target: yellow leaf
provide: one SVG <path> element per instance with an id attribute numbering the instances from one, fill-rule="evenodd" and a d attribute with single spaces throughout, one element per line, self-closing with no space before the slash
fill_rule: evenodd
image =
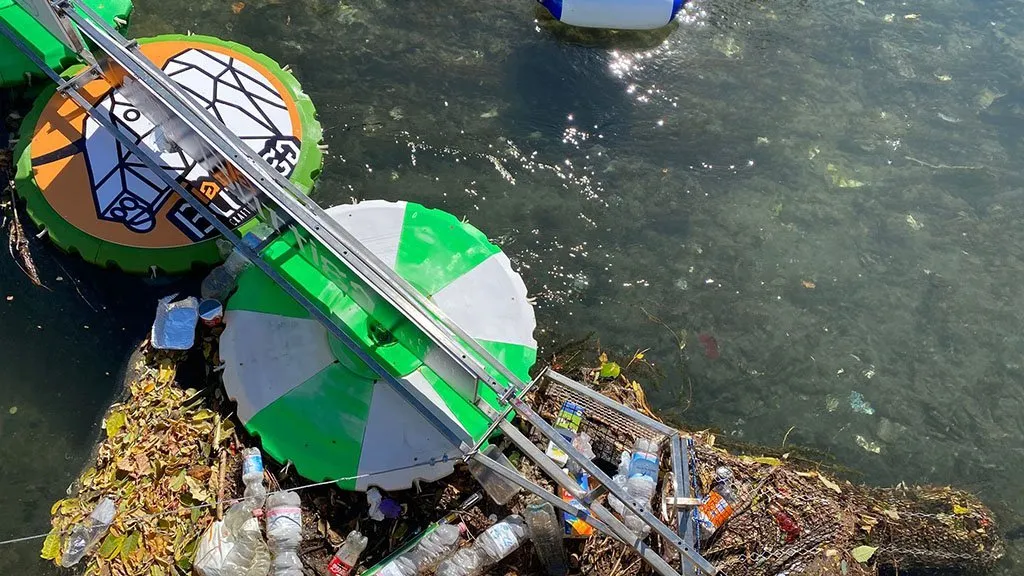
<path id="1" fill-rule="evenodd" d="M 170 382 L 174 378 L 175 370 L 173 366 L 169 364 L 164 364 L 159 367 L 157 378 L 157 382 L 162 384 Z"/>
<path id="2" fill-rule="evenodd" d="M 860 563 L 866 563 L 874 555 L 877 550 L 877 547 L 862 545 L 851 550 L 851 554 L 856 561 Z"/>
<path id="3" fill-rule="evenodd" d="M 60 535 L 58 530 L 55 527 L 47 536 L 42 546 L 40 557 L 47 560 L 55 560 L 60 554 Z"/>
<path id="4" fill-rule="evenodd" d="M 760 456 L 758 457 L 754 457 L 753 461 L 757 463 L 764 464 L 772 466 L 780 466 L 782 461 L 777 458 L 773 457 Z"/>
<path id="5" fill-rule="evenodd" d="M 888 517 L 893 520 L 899 520 L 900 518 L 899 514 L 896 511 L 892 510 L 883 510 L 882 513 Z"/>
<path id="6" fill-rule="evenodd" d="M 599 361 L 603 364 L 608 362 L 608 357 L 606 353 L 602 352 L 599 357 Z"/>
<path id="7" fill-rule="evenodd" d="M 970 509 L 965 507 L 958 504 L 953 504 L 953 513 L 957 515 L 964 515 L 970 513 Z"/>
<path id="8" fill-rule="evenodd" d="M 839 485 L 823 476 L 819 475 L 818 477 L 821 483 L 828 488 L 839 494 L 843 493 Z"/>
<path id="9" fill-rule="evenodd" d="M 107 436 L 108 439 L 117 435 L 117 434 L 126 423 L 126 417 L 124 413 L 119 411 L 115 411 L 108 416 L 105 424 Z"/>

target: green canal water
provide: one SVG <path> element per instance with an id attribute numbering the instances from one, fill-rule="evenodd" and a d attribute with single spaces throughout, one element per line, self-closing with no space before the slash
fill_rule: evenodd
<path id="1" fill-rule="evenodd" d="M 870 484 L 919 483 L 955 484 L 976 492 L 995 509 L 1005 530 L 1024 525 L 1024 224 L 1024 181 L 1019 164 L 1024 136 L 1024 8 L 1012 1 L 776 0 L 703 0 L 677 25 L 656 33 L 584 35 L 547 22 L 531 1 L 386 2 L 382 0 L 252 0 L 236 14 L 230 2 L 138 0 L 135 36 L 190 31 L 240 41 L 291 67 L 317 105 L 331 151 L 316 197 L 323 205 L 373 198 L 412 200 L 466 217 L 503 245 L 538 299 L 539 341 L 546 347 L 593 332 L 605 348 L 625 356 L 642 347 L 665 375 L 649 393 L 663 414 L 691 427 L 712 427 L 737 440 L 768 445 L 797 444 L 822 452 Z M 133 341 L 144 333 L 158 289 L 73 263 L 44 249 L 40 255 L 52 293 L 31 288 L 9 259 L 0 258 L 0 307 L 0 480 L 0 538 L 46 531 L 49 507 L 81 466 Z M 34 543 L 0 549 L 0 574 L 46 573 Z M 1019 574 L 1020 546 L 1014 539 L 1001 572 Z M 72 267 L 94 312 L 69 284 L 57 263 Z M 719 354 L 709 354 L 698 335 L 714 337 Z"/>

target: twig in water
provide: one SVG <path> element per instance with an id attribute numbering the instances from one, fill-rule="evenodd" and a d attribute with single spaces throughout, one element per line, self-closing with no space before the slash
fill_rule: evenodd
<path id="1" fill-rule="evenodd" d="M 7 189 L 10 195 L 10 201 L 9 206 L 11 217 L 8 227 L 8 246 L 11 257 L 35 286 L 51 289 L 43 284 L 30 252 L 28 241 L 26 237 L 18 213 L 17 206 L 14 196 L 14 186 L 8 182 Z"/>
<path id="2" fill-rule="evenodd" d="M 80 289 L 78 281 L 70 274 L 59 260 L 55 260 L 60 268 L 64 273 L 64 277 L 68 278 L 72 284 L 80 298 L 87 304 L 92 311 L 97 311 L 95 307 L 89 302 Z"/>
<path id="3" fill-rule="evenodd" d="M 683 364 L 683 351 L 686 345 L 685 340 L 678 335 L 676 331 L 669 327 L 666 323 L 656 316 L 647 311 L 643 306 L 639 306 L 642 312 L 647 316 L 649 320 L 658 324 L 665 328 L 673 337 L 677 343 L 677 351 L 681 368 Z M 686 378 L 688 387 L 686 404 L 683 408 L 681 412 L 685 412 L 692 406 L 693 390 L 692 380 L 688 377 Z"/>
<path id="4" fill-rule="evenodd" d="M 782 447 L 785 447 L 789 434 L 795 429 L 795 425 L 793 425 L 786 432 L 782 441 Z"/>
<path id="5" fill-rule="evenodd" d="M 906 160 L 914 162 L 920 165 L 935 169 L 945 169 L 968 170 L 975 170 L 984 169 L 984 166 L 951 165 L 943 164 L 932 164 L 910 156 L 905 156 Z"/>

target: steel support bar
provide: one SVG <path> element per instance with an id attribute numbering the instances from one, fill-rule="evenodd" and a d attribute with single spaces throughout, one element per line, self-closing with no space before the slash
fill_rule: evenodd
<path id="1" fill-rule="evenodd" d="M 545 501 L 550 503 L 557 509 L 577 516 L 581 516 L 594 527 L 610 536 L 615 537 L 610 528 L 602 522 L 590 515 L 588 511 L 579 509 L 546 489 L 529 480 L 516 471 L 510 469 L 498 462 L 481 453 L 473 457 L 473 460 L 505 479 Z"/>
<path id="2" fill-rule="evenodd" d="M 77 84 L 65 81 L 45 65 L 20 38 L 4 25 L 0 25 L 0 32 L 55 81 L 60 86 L 66 87 L 65 94 L 74 101 L 88 114 L 115 137 L 123 145 L 138 158 L 212 225 L 255 265 L 271 278 L 287 293 L 294 298 L 315 318 L 358 357 L 372 367 L 377 374 L 402 394 L 405 388 L 404 384 L 384 369 L 329 317 L 284 279 L 239 238 L 231 228 L 223 224 L 209 208 L 185 189 L 166 170 L 162 169 L 149 150 L 141 148 L 130 138 L 118 130 L 102 111 L 97 112 L 87 99 L 79 93 Z M 455 447 L 471 438 L 459 427 L 460 434 L 445 434 Z M 440 420 L 427 411 L 423 415 L 444 435 L 447 429 Z M 414 407 L 432 405 L 428 400 L 417 401 L 409 397 L 410 402 Z"/>
<path id="3" fill-rule="evenodd" d="M 297 299 L 310 314 L 350 348 L 382 377 L 413 405 L 436 428 L 456 446 L 471 439 L 463 429 L 414 387 L 388 373 L 359 348 L 357 343 L 331 318 L 305 297 L 261 260 L 258 255 L 245 247 L 234 231 L 223 225 L 205 205 L 186 190 L 152 158 L 151 152 L 142 149 L 112 126 L 104 114 L 90 114 L 133 153 L 137 155 L 147 166 L 238 248 L 248 258 L 266 273 L 291 296 Z M 105 50 L 118 65 L 124 63 L 126 72 L 144 78 L 140 83 L 147 87 L 145 79 L 154 76 L 153 71 L 137 66 L 123 55 L 129 50 L 123 45 L 97 31 L 90 20 L 76 14 L 72 9 L 67 13 L 88 38 Z M 93 108 L 78 92 L 79 87 L 73 84 L 64 83 L 66 93 L 88 112 Z M 301 221 L 296 214 L 288 212 L 288 216 Z M 159 69 L 155 74 L 167 78 Z M 117 57 L 109 52 L 117 52 L 121 57 Z M 40 60 L 35 63 L 45 68 Z M 155 68 L 147 61 L 150 68 Z"/>
<path id="4" fill-rule="evenodd" d="M 653 515 L 648 507 L 638 503 L 622 487 L 618 485 L 593 462 L 583 455 L 563 436 L 521 399 L 510 400 L 515 406 L 517 414 L 536 428 L 592 477 L 609 488 L 610 492 L 623 503 L 623 505 L 650 527 L 670 546 L 689 559 L 706 574 L 714 576 L 718 570 L 705 559 L 676 533 Z M 566 477 L 551 459 L 541 453 L 541 459 L 533 459 L 548 473 L 551 466 L 562 477 Z M 535 451 L 536 447 L 513 426 L 502 423 L 500 428 L 511 438 L 515 438 L 509 430 L 513 430 Z M 578 500 L 586 496 L 576 482 L 571 482 L 572 486 L 565 486 Z M 526 449 L 522 441 L 515 441 L 518 447 Z M 600 505 L 594 504 L 595 508 Z"/>
<path id="5" fill-rule="evenodd" d="M 497 385 L 495 380 L 480 363 L 466 354 L 463 345 L 467 346 L 514 386 L 521 387 L 524 383 L 425 297 L 381 261 L 324 212 L 316 203 L 299 192 L 290 181 L 271 167 L 250 148 L 229 131 L 203 107 L 199 106 L 137 50 L 127 50 L 122 42 L 116 41 L 120 34 L 95 14 L 87 4 L 76 0 L 73 4 L 95 21 L 98 28 L 88 19 L 72 9 L 66 10 L 66 15 L 83 30 L 84 34 L 119 64 L 142 80 L 145 88 L 164 105 L 174 110 L 193 132 L 206 141 L 215 150 L 230 153 L 223 157 L 247 178 L 249 182 L 298 222 L 337 258 L 358 275 L 363 282 L 411 321 L 438 346 L 438 353 L 447 356 L 447 363 L 472 375 L 478 380 Z M 457 376 L 440 365 L 436 371 L 455 380 Z"/>
<path id="6" fill-rule="evenodd" d="M 677 498 L 693 498 L 690 479 L 688 443 L 683 441 L 680 434 L 677 432 L 670 437 L 670 448 L 672 459 L 673 495 Z M 699 543 L 696 542 L 695 531 L 689 527 L 692 522 L 692 508 L 676 508 L 677 532 L 687 544 L 696 549 Z M 695 575 L 696 567 L 686 556 L 681 556 L 681 573 L 685 576 Z"/>
<path id="7" fill-rule="evenodd" d="M 643 539 L 634 533 L 618 518 L 600 503 L 585 501 L 586 493 L 582 487 L 511 423 L 503 422 L 501 426 L 502 431 L 532 460 L 552 479 L 576 498 L 582 505 L 587 507 L 589 515 L 585 516 L 581 510 L 573 513 L 588 523 L 594 518 L 605 525 L 607 530 L 601 529 L 617 540 L 632 548 L 662 576 L 679 576 L 678 572 L 663 558 L 648 546 Z M 714 567 L 709 564 L 711 576 L 716 573 Z"/>

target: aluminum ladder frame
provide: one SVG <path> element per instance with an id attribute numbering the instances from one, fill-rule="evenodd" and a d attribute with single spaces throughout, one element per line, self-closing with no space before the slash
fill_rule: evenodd
<path id="1" fill-rule="evenodd" d="M 97 46 L 106 55 L 94 66 L 90 53 L 78 54 L 90 66 L 68 81 L 53 72 L 14 31 L 0 25 L 0 32 L 57 82 L 60 93 L 72 99 L 175 191 L 256 266 L 269 276 L 335 336 L 378 373 L 469 458 L 473 458 L 540 497 L 589 520 L 602 531 L 632 547 L 662 575 L 673 576 L 679 573 L 598 502 L 504 418 L 512 411 L 532 425 L 600 483 L 684 558 L 684 573 L 691 562 L 702 574 L 715 575 L 717 571 L 694 547 L 627 494 L 521 399 L 531 385 L 521 381 L 441 312 L 375 256 L 232 133 L 141 54 L 135 42 L 125 39 L 85 4 L 68 0 L 55 0 L 48 5 L 56 17 Z M 345 331 L 261 258 L 258 251 L 249 248 L 233 230 L 219 221 L 207 206 L 160 167 L 150 151 L 135 144 L 131 138 L 117 130 L 102 112 L 97 112 L 81 91 L 85 83 L 108 72 L 112 64 L 121 69 L 144 90 L 147 110 L 141 110 L 156 123 L 169 119 L 193 138 L 175 142 L 198 161 L 217 162 L 210 167 L 231 174 L 232 183 L 248 194 L 260 214 L 281 234 L 298 227 L 356 275 L 362 287 L 370 288 L 374 297 L 389 304 L 429 337 L 434 346 L 425 362 L 462 394 L 469 389 L 479 408 L 494 418 L 491 429 L 500 429 L 547 474 L 588 508 L 581 512 L 522 477 L 503 468 L 478 450 L 483 441 L 476 442 L 421 394 L 375 362 Z M 500 415 L 474 394 L 478 381 L 493 389 L 506 407 Z M 513 384 L 509 388 L 500 383 L 470 354 L 470 350 Z M 261 198 L 273 203 L 272 209 L 262 204 Z"/>

